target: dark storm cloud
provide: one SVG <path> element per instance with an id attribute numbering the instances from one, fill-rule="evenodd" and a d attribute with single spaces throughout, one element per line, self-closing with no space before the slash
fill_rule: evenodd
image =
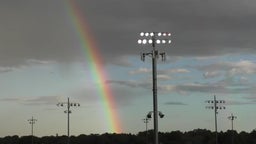
<path id="1" fill-rule="evenodd" d="M 161 1 L 108 1 L 102 7 L 95 10 L 96 14 L 92 16 L 91 20 L 100 21 L 94 27 L 98 34 L 107 30 L 99 36 L 101 46 L 103 46 L 111 52 L 115 51 L 118 54 L 138 54 L 140 45 L 139 47 L 136 43 L 138 37 L 139 31 L 164 31 L 164 30 L 173 32 L 172 40 L 173 44 L 166 51 L 171 55 L 189 55 L 196 56 L 219 55 L 230 53 L 239 53 L 254 52 L 255 23 L 256 22 L 253 18 L 255 15 L 254 1 L 235 1 L 231 0 L 219 1 L 211 1 L 191 0 L 193 1 L 182 0 L 166 1 Z M 102 21 L 106 21 L 106 25 L 101 25 Z M 96 5 L 98 1 L 92 1 Z"/>
<path id="2" fill-rule="evenodd" d="M 27 0 L 23 1 L 0 1 L 0 17 L 1 21 L 0 30 L 0 65 L 5 66 L 9 65 L 14 66 L 20 65 L 25 63 L 28 59 L 43 60 L 49 60 L 61 62 L 68 62 L 76 59 L 76 54 L 80 53 L 75 47 L 75 43 L 74 32 L 72 32 L 71 22 L 67 20 L 68 17 L 63 2 L 59 1 L 38 1 Z"/>
<path id="3" fill-rule="evenodd" d="M 90 28 L 100 49 L 101 54 L 106 62 L 116 63 L 119 58 L 118 65 L 132 65 L 126 60 L 129 55 L 137 55 L 142 51 L 141 46 L 137 45 L 138 35 L 140 31 L 169 31 L 173 33 L 171 46 L 166 50 L 169 55 L 186 56 L 200 56 L 221 55 L 229 53 L 250 53 L 255 52 L 256 22 L 255 18 L 256 10 L 256 2 L 253 0 L 217 0 L 213 1 L 193 0 L 162 0 L 158 1 L 154 0 L 133 0 L 127 1 L 113 0 L 103 1 L 99 0 L 87 1 L 80 0 L 76 1 Z M 47 0 L 42 1 L 38 0 L 28 0 L 24 1 L 0 1 L 0 17 L 1 21 L 0 32 L 0 65 L 4 66 L 19 65 L 28 59 L 47 60 L 62 62 L 70 62 L 79 60 L 83 56 L 79 48 L 79 40 L 74 28 L 72 20 L 69 16 L 67 8 L 64 1 L 59 0 L 55 1 Z"/>

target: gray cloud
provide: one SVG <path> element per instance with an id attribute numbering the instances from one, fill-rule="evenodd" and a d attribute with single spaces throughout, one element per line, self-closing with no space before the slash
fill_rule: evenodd
<path id="1" fill-rule="evenodd" d="M 256 91 L 254 86 L 249 86 L 229 85 L 208 84 L 206 83 L 188 83 L 190 84 L 172 85 L 163 85 L 159 86 L 159 89 L 165 91 L 183 93 L 189 93 L 194 92 L 207 93 L 211 92 L 212 93 L 229 94 L 250 94 Z"/>
<path id="2" fill-rule="evenodd" d="M 168 105 L 187 105 L 187 104 L 180 102 L 166 102 L 163 104 Z"/>
<path id="3" fill-rule="evenodd" d="M 107 83 L 112 84 L 116 84 L 126 86 L 133 88 L 146 88 L 148 89 L 152 87 L 152 84 L 149 82 L 145 82 L 133 81 L 129 81 L 115 80 L 108 80 Z"/>
<path id="4" fill-rule="evenodd" d="M 0 67 L 0 73 L 3 73 L 12 71 L 16 69 L 15 67 Z"/>
<path id="5" fill-rule="evenodd" d="M 25 105 L 56 105 L 60 99 L 62 97 L 58 96 L 39 96 L 41 97 L 31 98 L 33 97 L 25 98 L 26 97 L 20 98 L 4 98 L 0 99 L 0 101 L 5 102 L 3 101 L 13 102 Z"/>
<path id="6" fill-rule="evenodd" d="M 248 105 L 255 104 L 256 102 L 250 101 L 245 102 L 243 101 L 226 101 L 225 105 L 246 105 L 250 104 Z"/>
<path id="7" fill-rule="evenodd" d="M 157 71 L 159 75 L 169 74 L 178 73 L 189 73 L 190 71 L 186 69 L 180 68 L 174 68 L 170 69 L 160 69 Z M 131 74 L 139 74 L 152 73 L 152 69 L 146 68 L 139 68 L 139 69 L 128 72 Z"/>
<path id="8" fill-rule="evenodd" d="M 123 57 L 121 61 L 116 61 L 116 57 L 134 55 L 138 55 L 142 50 L 136 42 L 140 31 L 169 31 L 173 33 L 172 38 L 173 44 L 167 49 L 162 49 L 172 56 L 202 56 L 223 55 L 229 53 L 254 53 L 256 43 L 254 39 L 256 35 L 255 5 L 256 2 L 252 0 L 224 0 L 208 1 L 194 0 L 190 1 L 184 0 L 175 0 L 171 1 L 165 0 L 160 1 L 150 0 L 140 0 L 120 1 L 116 0 L 102 1 L 98 0 L 90 1 L 86 1 L 76 0 L 77 4 L 87 23 L 96 41 L 105 62 L 128 66 L 132 65 L 126 59 L 129 57 Z M 50 60 L 60 62 L 68 62 L 77 61 L 83 59 L 84 55 L 81 50 L 78 36 L 73 25 L 72 19 L 69 15 L 65 2 L 46 0 L 42 1 L 36 0 L 28 0 L 24 2 L 0 1 L 0 16 L 1 20 L 0 35 L 0 65 L 5 66 L 13 66 L 23 64 L 27 59 Z"/>
<path id="9" fill-rule="evenodd" d="M 172 79 L 170 76 L 166 75 L 157 75 L 157 79 L 160 81 L 167 81 Z"/>

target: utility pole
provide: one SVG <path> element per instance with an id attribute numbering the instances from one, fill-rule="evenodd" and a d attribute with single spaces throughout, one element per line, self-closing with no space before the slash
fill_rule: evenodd
<path id="1" fill-rule="evenodd" d="M 68 102 L 62 102 L 57 104 L 57 106 L 59 106 L 63 107 L 65 104 L 67 106 L 67 110 L 64 111 L 64 113 L 67 113 L 67 135 L 68 139 L 67 140 L 67 144 L 70 144 L 70 123 L 69 125 L 70 121 L 69 123 L 70 119 L 69 121 L 70 117 L 70 113 L 71 113 L 70 107 L 78 107 L 81 105 L 78 103 L 72 103 L 69 101 L 69 97 L 67 101 Z"/>
<path id="2" fill-rule="evenodd" d="M 166 57 L 166 53 L 165 52 L 159 53 L 157 49 L 155 48 L 156 44 L 170 44 L 171 42 L 171 40 L 167 39 L 164 38 L 172 36 L 171 35 L 171 33 L 167 32 L 141 32 L 140 35 L 144 39 L 139 39 L 138 42 L 138 44 L 152 44 L 153 49 L 152 50 L 151 52 L 141 54 L 141 60 L 143 61 L 145 60 L 145 56 L 150 56 L 152 59 L 152 71 L 153 95 L 153 103 L 154 121 L 154 144 L 158 144 L 158 116 L 157 118 L 158 113 L 157 94 L 157 60 L 159 57 L 160 56 L 162 57 L 162 61 L 164 61 Z M 146 38 L 150 37 L 149 38 L 149 39 Z"/>
<path id="3" fill-rule="evenodd" d="M 33 118 L 33 115 L 31 119 L 28 119 L 29 123 L 30 125 L 31 123 L 31 144 L 35 143 L 33 141 L 33 136 L 34 138 L 33 133 L 33 126 L 37 120 Z"/>
<path id="4" fill-rule="evenodd" d="M 217 123 L 217 118 L 218 110 L 226 109 L 224 108 L 226 107 L 221 104 L 225 104 L 225 101 L 223 100 L 216 100 L 216 96 L 214 94 L 214 100 L 208 100 L 205 102 L 211 104 L 210 106 L 206 106 L 206 108 L 212 109 L 214 110 L 215 124 L 215 130 L 216 136 L 215 138 L 216 144 L 218 144 L 218 138 Z"/>
<path id="5" fill-rule="evenodd" d="M 233 121 L 238 117 L 234 116 L 231 112 L 231 116 L 228 117 L 229 120 L 231 120 L 231 124 L 232 136 L 232 144 L 234 144 L 234 134 L 233 125 Z"/>

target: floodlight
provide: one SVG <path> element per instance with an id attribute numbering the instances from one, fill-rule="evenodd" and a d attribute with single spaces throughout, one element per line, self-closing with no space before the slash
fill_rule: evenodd
<path id="1" fill-rule="evenodd" d="M 151 31 L 150 36 L 154 36 L 154 33 L 152 32 Z"/>
<path id="2" fill-rule="evenodd" d="M 149 36 L 149 33 L 147 32 L 146 31 L 145 36 Z"/>
<path id="3" fill-rule="evenodd" d="M 140 36 L 144 36 L 144 32 L 142 32 L 141 31 Z"/>
<path id="4" fill-rule="evenodd" d="M 159 44 L 162 42 L 158 39 L 157 41 L 156 39 L 156 43 Z"/>
<path id="5" fill-rule="evenodd" d="M 166 42 L 166 40 L 162 40 L 162 43 L 165 44 Z"/>
<path id="6" fill-rule="evenodd" d="M 143 44 L 146 44 L 147 42 L 146 38 L 145 40 L 144 38 L 142 41 Z"/>
<path id="7" fill-rule="evenodd" d="M 158 36 L 161 36 L 163 34 L 160 32 L 159 31 Z"/>
<path id="8" fill-rule="evenodd" d="M 150 38 L 148 41 L 149 44 L 152 44 L 153 42 L 152 38 L 151 40 Z"/>
<path id="9" fill-rule="evenodd" d="M 148 119 L 152 118 L 151 115 L 151 113 L 148 113 L 147 116 Z"/>
<path id="10" fill-rule="evenodd" d="M 165 115 L 161 112 L 159 112 L 160 119 L 161 118 L 165 117 L 163 116 Z"/>
<path id="11" fill-rule="evenodd" d="M 142 44 L 142 40 L 140 38 L 138 41 L 138 44 Z"/>

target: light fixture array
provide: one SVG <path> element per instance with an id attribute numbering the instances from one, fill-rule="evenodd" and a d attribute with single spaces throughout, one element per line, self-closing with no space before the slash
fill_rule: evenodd
<path id="1" fill-rule="evenodd" d="M 171 35 L 171 33 L 167 32 L 156 32 L 158 33 L 154 32 L 141 32 L 140 35 L 141 37 L 145 37 L 144 39 L 140 39 L 138 40 L 138 44 L 150 44 L 154 43 L 159 44 L 170 44 L 171 42 L 171 40 L 164 37 L 170 37 Z M 147 37 L 152 37 L 150 38 L 145 38 Z"/>

